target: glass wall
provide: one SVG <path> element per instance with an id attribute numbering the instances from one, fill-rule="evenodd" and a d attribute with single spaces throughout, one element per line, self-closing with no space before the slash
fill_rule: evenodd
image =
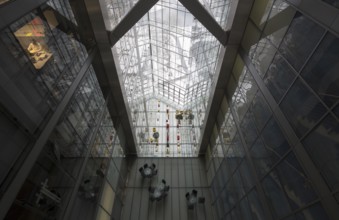
<path id="1" fill-rule="evenodd" d="M 76 182 L 79 177 L 80 170 L 88 154 L 90 141 L 97 123 L 101 123 L 99 119 L 100 113 L 105 106 L 105 102 L 92 67 L 87 70 L 86 77 L 56 126 L 43 150 L 22 187 L 15 201 L 7 215 L 6 219 L 18 219 L 24 216 L 28 219 L 48 219 L 54 216 L 54 219 L 61 219 L 63 213 L 66 208 Z M 91 166 L 100 176 L 101 169 L 105 169 L 106 166 L 102 160 L 95 165 L 93 159 L 88 159 Z M 109 145 L 108 149 L 114 148 Z M 93 151 L 98 148 L 92 147 Z M 102 149 L 103 153 L 106 150 Z"/>
<path id="2" fill-rule="evenodd" d="M 236 59 L 216 125 L 217 129 L 214 136 L 210 141 L 207 169 L 213 200 L 219 219 L 267 219 L 267 215 L 272 215 L 273 219 L 329 219 L 315 185 L 301 159 L 296 144 L 300 143 L 319 171 L 328 188 L 334 195 L 338 190 L 338 154 L 339 144 L 338 91 L 339 86 L 337 70 L 338 56 L 338 37 L 290 6 L 284 1 L 255 1 L 250 15 L 242 42 L 243 55 L 239 55 Z M 286 131 L 283 124 L 291 126 L 292 130 Z M 291 134 L 298 140 L 292 144 Z"/>
<path id="3" fill-rule="evenodd" d="M 17 170 L 21 168 L 22 162 L 30 151 L 37 138 L 62 100 L 81 70 L 85 72 L 84 77 L 72 96 L 71 100 L 54 129 L 18 194 L 5 219 L 64 219 L 67 210 L 71 210 L 70 219 L 100 219 L 120 216 L 122 204 L 123 192 L 127 169 L 124 163 L 124 152 L 111 118 L 93 68 L 86 60 L 88 56 L 86 49 L 80 42 L 75 19 L 68 0 L 51 0 L 32 11 L 4 29 L 0 31 L 0 54 L 2 63 L 0 71 L 1 77 L 1 112 L 0 116 L 1 124 L 1 135 L 4 145 L 1 149 L 1 192 L 5 191 Z"/>
<path id="4" fill-rule="evenodd" d="M 34 10 L 12 24 L 0 31 L 0 48 L 1 65 L 0 69 L 1 81 L 0 89 L 1 93 L 0 99 L 1 103 L 1 131 L 1 137 L 3 145 L 0 159 L 2 166 L 1 171 L 1 189 L 4 190 L 9 183 L 29 151 L 36 138 L 44 128 L 46 123 L 67 91 L 82 67 L 87 56 L 87 52 L 83 45 L 79 42 L 77 33 L 73 31 L 71 22 L 65 22 L 59 11 L 55 10 L 47 5 L 43 5 L 38 10 Z M 66 128 L 63 136 L 71 135 Z M 86 135 L 86 128 L 84 127 L 81 135 Z M 84 118 L 88 121 L 93 120 L 86 115 Z"/>

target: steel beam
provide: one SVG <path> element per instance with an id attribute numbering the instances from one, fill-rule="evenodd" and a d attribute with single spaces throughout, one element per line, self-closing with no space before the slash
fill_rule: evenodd
<path id="1" fill-rule="evenodd" d="M 320 201 L 330 218 L 330 219 L 335 220 L 339 215 L 339 206 L 335 199 L 332 195 L 331 191 L 324 179 L 321 175 L 316 165 L 310 157 L 306 150 L 291 126 L 286 117 L 273 97 L 266 86 L 263 80 L 259 75 L 259 74 L 244 50 L 242 49 L 239 53 L 248 68 L 250 73 L 257 84 L 260 90 L 264 96 L 268 104 L 272 110 L 273 115 L 278 124 L 280 125 L 283 132 L 297 159 L 303 168 L 316 192 L 318 193 Z"/>
<path id="2" fill-rule="evenodd" d="M 114 126 L 116 129 L 126 155 L 137 155 L 137 143 L 134 131 L 133 132 L 131 113 L 127 100 L 122 80 L 119 76 L 121 72 L 118 65 L 119 61 L 114 58 L 118 56 L 113 55 L 114 51 L 111 46 L 109 37 L 106 30 L 103 16 L 100 5 L 99 0 L 84 0 L 85 3 L 91 24 L 92 24 L 94 34 L 99 50 L 100 56 L 92 63 L 101 88 L 106 98 L 108 94 L 112 94 L 111 98 L 108 101 L 108 110 L 113 121 Z"/>
<path id="3" fill-rule="evenodd" d="M 110 45 L 113 46 L 118 42 L 120 38 L 126 34 L 146 13 L 159 1 L 157 0 L 139 0 L 124 17 L 111 32 L 109 32 Z"/>
<path id="4" fill-rule="evenodd" d="M 236 58 L 238 50 L 248 19 L 251 9 L 254 0 L 239 0 L 236 5 L 231 6 L 230 13 L 234 15 L 230 30 L 227 44 L 226 48 L 222 48 L 219 55 L 219 59 L 217 65 L 215 77 L 210 92 L 210 99 L 207 106 L 206 113 L 207 117 L 205 118 L 204 123 L 202 134 L 199 141 L 200 145 L 200 149 L 199 154 L 205 154 L 211 136 L 213 131 L 213 128 L 216 122 L 218 113 L 223 99 L 225 95 L 226 86 L 230 77 L 234 62 Z"/>
<path id="5" fill-rule="evenodd" d="M 96 49 L 89 52 L 89 56 L 80 70 L 79 74 L 77 76 L 53 114 L 38 138 L 37 139 L 32 149 L 24 161 L 20 169 L 17 173 L 13 179 L 11 183 L 4 193 L 0 201 L 0 219 L 4 219 L 9 209 L 13 203 L 18 193 L 25 181 L 35 163 L 48 140 L 50 135 L 54 129 L 65 110 L 70 101 L 78 87 L 81 83 L 84 78 L 91 63 L 95 55 L 97 50 Z"/>
<path id="6" fill-rule="evenodd" d="M 224 46 L 226 46 L 228 38 L 228 32 L 224 31 L 221 27 L 213 17 L 201 3 L 197 0 L 179 0 L 184 7 L 204 26 L 207 30 L 211 32 L 218 41 Z"/>

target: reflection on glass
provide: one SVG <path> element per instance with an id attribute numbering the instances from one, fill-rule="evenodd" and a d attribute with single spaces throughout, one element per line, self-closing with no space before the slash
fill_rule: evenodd
<path id="1" fill-rule="evenodd" d="M 243 219 L 250 220 L 252 220 L 253 219 L 251 214 L 249 205 L 247 197 L 244 197 L 240 202 L 240 210 L 241 214 L 243 217 Z"/>
<path id="2" fill-rule="evenodd" d="M 240 127 L 241 127 L 242 132 L 246 143 L 249 149 L 250 147 L 251 149 L 252 145 L 258 136 L 257 131 L 257 129 L 254 124 L 252 111 L 250 109 L 245 116 Z"/>
<path id="3" fill-rule="evenodd" d="M 261 140 L 262 139 L 257 139 L 257 140 L 254 144 L 251 150 L 251 157 L 255 166 L 259 177 L 263 177 L 271 168 L 274 163 L 277 162 L 277 159 L 274 155 L 267 151 L 267 150 L 264 144 Z"/>
<path id="4" fill-rule="evenodd" d="M 290 153 L 276 168 L 277 173 L 280 178 L 282 186 L 290 202 L 291 207 L 293 210 L 302 207 L 312 201 L 316 199 L 316 195 L 313 189 L 310 181 L 304 172 L 302 167 L 301 167 L 294 154 Z"/>
<path id="5" fill-rule="evenodd" d="M 339 75 L 338 73 L 339 69 L 339 65 L 338 61 L 339 57 L 338 50 L 339 52 L 339 38 L 329 33 L 328 33 L 323 40 L 319 46 L 316 50 L 314 54 L 308 62 L 305 68 L 302 73 L 301 73 L 303 77 L 318 94 L 326 104 L 327 104 L 331 107 L 335 102 L 339 100 Z"/>
<path id="6" fill-rule="evenodd" d="M 251 212 L 254 219 L 265 219 L 264 210 L 262 205 L 259 199 L 259 197 L 256 189 L 255 189 L 248 195 L 248 199 Z"/>
<path id="7" fill-rule="evenodd" d="M 317 44 L 324 33 L 324 29 L 304 16 L 298 12 L 295 16 L 281 44 L 279 49 L 283 55 L 296 70 L 299 71 L 303 64 Z"/>
<path id="8" fill-rule="evenodd" d="M 291 210 L 287 199 L 285 194 L 283 190 L 283 186 L 281 185 L 279 177 L 275 171 L 271 171 L 264 179 L 262 182 L 262 185 L 265 192 L 265 194 L 268 200 L 268 203 L 273 211 L 274 215 L 275 215 L 275 219 L 279 219 L 290 212 Z"/>
<path id="9" fill-rule="evenodd" d="M 339 163 L 338 159 L 339 149 L 339 123 L 333 116 L 329 115 L 304 139 L 303 143 L 307 151 L 325 179 L 328 184 L 332 190 L 339 190 Z"/>
<path id="10" fill-rule="evenodd" d="M 281 103 L 281 108 L 284 113 L 298 136 L 301 137 L 308 129 L 312 128 L 319 118 L 325 113 L 326 109 L 318 100 L 298 78 L 294 84 Z"/>
<path id="11" fill-rule="evenodd" d="M 269 68 L 266 75 L 265 76 L 264 81 L 267 87 L 270 91 L 272 95 L 275 99 L 277 103 L 278 103 L 295 78 L 295 75 L 288 65 L 284 60 L 279 54 L 277 54 L 274 59 Z"/>
<path id="12" fill-rule="evenodd" d="M 296 219 L 299 220 L 316 220 L 320 219 L 325 220 L 329 220 L 329 218 L 326 213 L 324 209 L 320 203 L 317 203 L 305 209 L 300 212 L 296 213 Z"/>
<path id="13" fill-rule="evenodd" d="M 257 86 L 253 78 L 247 69 L 248 68 L 244 68 L 239 78 L 238 82 L 238 86 L 232 97 L 232 103 L 235 109 L 238 116 L 239 121 L 241 121 L 243 117 L 250 105 L 256 93 L 257 87 Z"/>
<path id="14" fill-rule="evenodd" d="M 256 50 L 253 53 L 252 62 L 254 65 L 260 76 L 263 77 L 265 74 L 272 60 L 276 53 L 276 49 L 270 42 L 270 41 L 265 38 L 262 38 L 257 44 Z"/>
<path id="15" fill-rule="evenodd" d="M 282 157 L 290 148 L 290 147 L 285 138 L 274 118 L 272 117 L 263 130 L 261 135 L 265 143 L 269 150 L 270 151 L 276 154 L 277 156 Z"/>
<path id="16" fill-rule="evenodd" d="M 267 122 L 271 115 L 271 111 L 267 104 L 265 99 L 260 91 L 258 91 L 254 99 L 253 98 L 252 107 L 253 117 L 258 130 L 261 131 L 265 124 Z"/>
<path id="17" fill-rule="evenodd" d="M 267 37 L 270 41 L 272 43 L 277 47 L 278 47 L 286 32 L 289 25 L 293 18 L 295 13 L 295 9 L 293 7 L 289 6 L 289 4 L 282 0 L 277 0 L 274 4 L 270 13 L 269 18 L 265 27 L 264 32 L 264 37 L 268 36 Z"/>
<path id="18" fill-rule="evenodd" d="M 239 170 L 241 172 L 241 176 L 243 181 L 244 186 L 244 191 L 246 192 L 252 188 L 254 184 L 254 177 L 252 171 L 250 170 L 250 166 L 246 159 L 244 159 L 241 164 Z"/>

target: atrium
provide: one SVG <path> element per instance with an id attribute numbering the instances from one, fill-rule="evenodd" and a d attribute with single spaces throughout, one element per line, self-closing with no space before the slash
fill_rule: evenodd
<path id="1" fill-rule="evenodd" d="M 0 157 L 0 219 L 69 220 L 73 219 L 92 220 L 180 219 L 273 220 L 338 220 L 339 214 L 339 0 L 0 0 L 0 137 L 2 141 Z"/>

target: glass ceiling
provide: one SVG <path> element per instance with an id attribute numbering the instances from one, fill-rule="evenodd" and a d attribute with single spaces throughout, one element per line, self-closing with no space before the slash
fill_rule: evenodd
<path id="1" fill-rule="evenodd" d="M 160 0 L 119 40 L 113 48 L 113 53 L 117 55 L 128 102 L 133 113 L 141 113 L 144 115 L 133 114 L 133 124 L 138 137 L 138 128 L 145 126 L 142 132 L 146 135 L 152 136 L 154 126 L 166 126 L 166 122 L 170 124 L 169 117 L 165 112 L 170 108 L 174 115 L 176 110 L 194 111 L 191 109 L 204 113 L 208 100 L 209 90 L 212 84 L 219 52 L 221 46 L 218 40 L 177 0 Z M 138 1 L 132 0 L 102 0 L 106 5 L 106 13 L 109 21 L 106 21 L 106 28 L 111 31 L 133 6 Z M 222 27 L 226 27 L 226 22 L 230 4 L 230 0 L 199 0 L 200 2 Z M 163 103 L 163 116 L 158 116 L 157 120 L 153 121 L 149 107 L 155 103 Z M 148 142 L 138 140 L 140 148 Z M 202 119 L 195 124 L 202 127 Z M 190 157 L 198 152 L 190 150 Z M 198 140 L 200 132 L 194 132 L 199 134 L 193 139 Z M 170 156 L 179 156 L 171 151 Z M 172 123 L 179 124 L 174 117 Z M 154 123 L 164 120 L 162 125 Z M 193 143 L 188 147 L 193 149 Z M 154 154 L 155 157 L 157 151 L 153 150 Z"/>

